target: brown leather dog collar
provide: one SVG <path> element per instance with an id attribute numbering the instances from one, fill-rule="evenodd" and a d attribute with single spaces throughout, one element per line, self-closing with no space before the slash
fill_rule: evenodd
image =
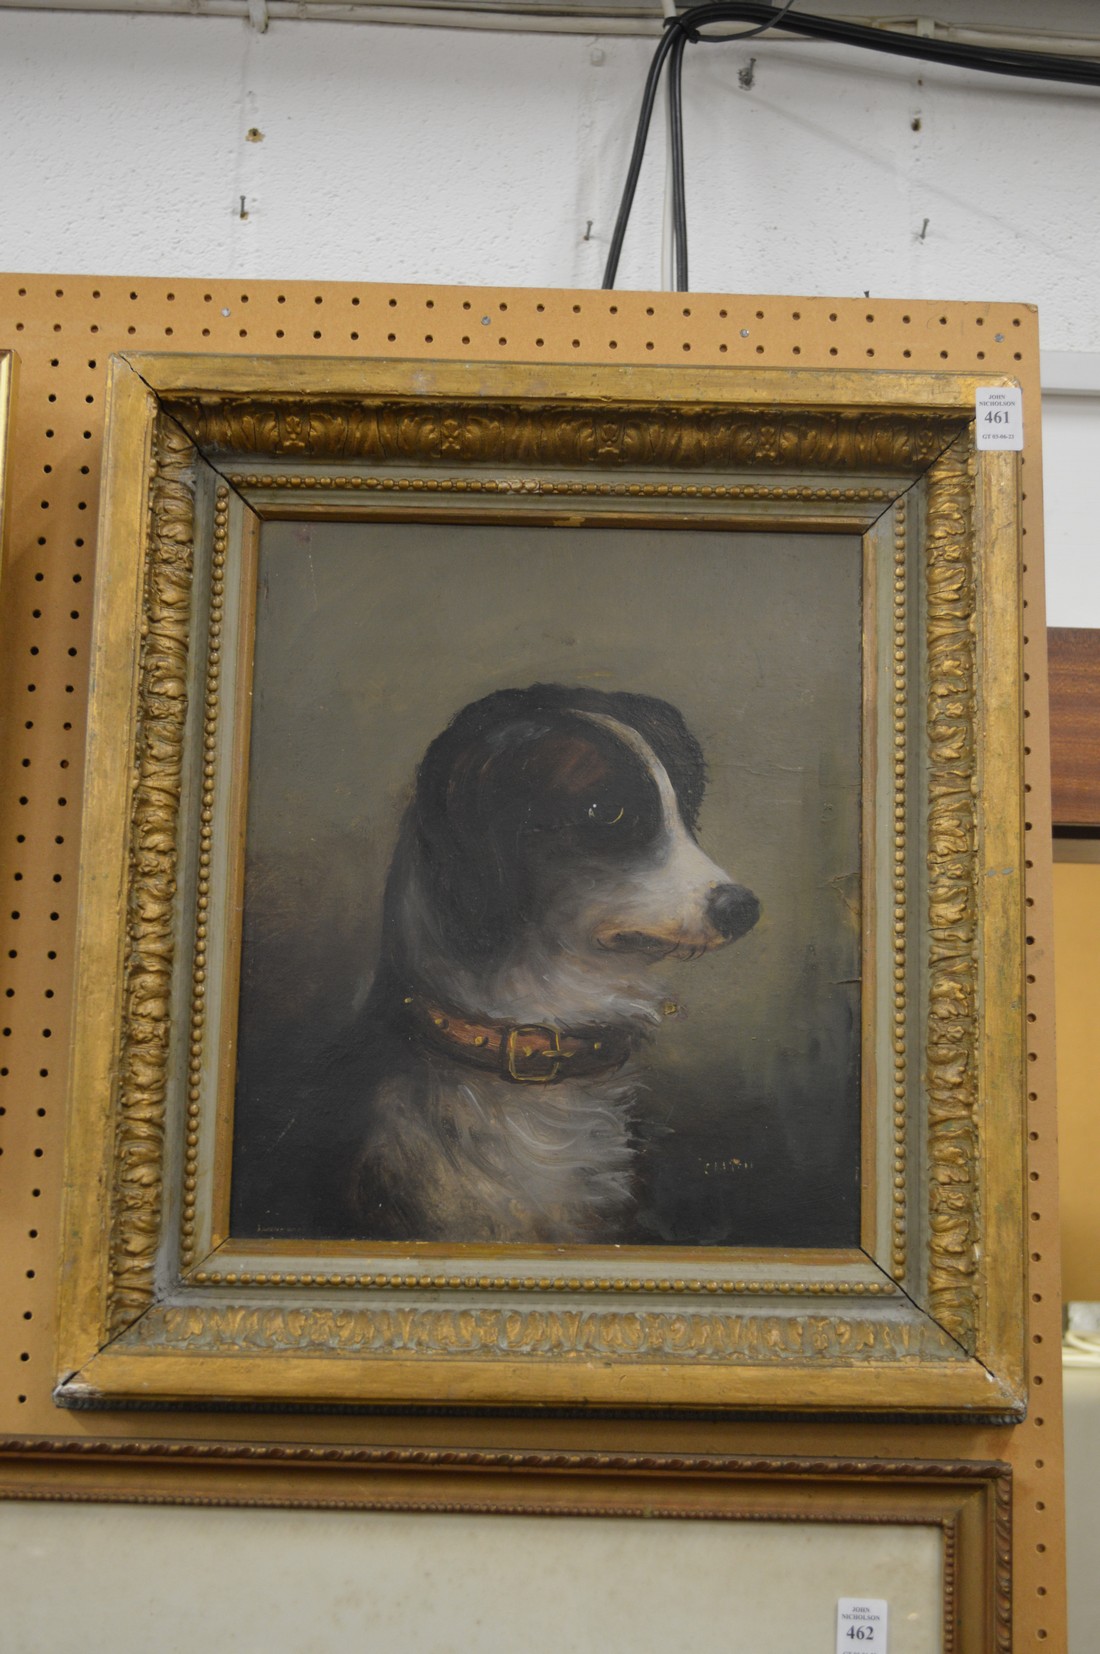
<path id="1" fill-rule="evenodd" d="M 634 1038 L 621 1030 L 596 1030 L 575 1034 L 546 1024 L 476 1021 L 445 1009 L 413 994 L 403 1001 L 418 1030 L 432 1046 L 455 1059 L 515 1083 L 552 1084 L 569 1079 L 610 1073 L 622 1066 L 634 1047 Z"/>

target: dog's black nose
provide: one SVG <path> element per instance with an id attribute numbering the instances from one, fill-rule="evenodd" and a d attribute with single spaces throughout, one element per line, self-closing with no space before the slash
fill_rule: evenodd
<path id="1" fill-rule="evenodd" d="M 707 913 L 708 920 L 721 935 L 729 940 L 734 940 L 744 935 L 754 927 L 760 916 L 760 903 L 755 894 L 745 887 L 731 883 L 716 887 L 710 895 Z"/>

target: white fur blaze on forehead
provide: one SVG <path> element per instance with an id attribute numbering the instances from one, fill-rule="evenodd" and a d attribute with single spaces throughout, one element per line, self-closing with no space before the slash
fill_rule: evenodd
<path id="1" fill-rule="evenodd" d="M 671 779 L 657 755 L 636 729 L 606 714 L 583 711 L 576 715 L 606 728 L 642 762 L 656 785 L 662 809 L 663 825 L 670 834 L 678 827 L 684 831 L 679 804 Z"/>
<path id="2" fill-rule="evenodd" d="M 642 762 L 656 785 L 660 802 L 667 853 L 665 864 L 679 879 L 685 892 L 732 882 L 729 875 L 706 856 L 684 823 L 675 789 L 665 768 L 653 750 L 636 729 L 606 714 L 584 711 L 576 715 L 605 727 Z"/>

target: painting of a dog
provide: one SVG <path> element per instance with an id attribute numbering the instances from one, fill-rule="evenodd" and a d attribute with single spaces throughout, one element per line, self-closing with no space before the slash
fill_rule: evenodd
<path id="1" fill-rule="evenodd" d="M 465 708 L 427 750 L 388 877 L 381 962 L 358 1036 L 373 1056 L 363 1149 L 354 1163 L 351 1203 L 371 1233 L 425 1240 L 555 1242 L 613 1239 L 632 1200 L 632 1106 L 645 1044 L 671 1002 L 661 963 L 692 960 L 747 933 L 758 919 L 759 901 L 705 855 L 694 834 L 704 786 L 703 755 L 676 708 L 653 697 L 537 685 L 497 692 Z"/>
<path id="2" fill-rule="evenodd" d="M 230 1222 L 237 1236 L 413 1246 L 846 1245 L 858 1240 L 860 1155 L 860 552 L 856 538 L 532 527 L 314 523 L 264 528 L 255 647 Z"/>

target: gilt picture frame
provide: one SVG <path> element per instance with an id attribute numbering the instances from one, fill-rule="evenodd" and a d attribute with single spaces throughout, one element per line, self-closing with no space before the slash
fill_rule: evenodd
<path id="1" fill-rule="evenodd" d="M 1023 797 L 1017 456 L 975 449 L 973 375 L 585 368 L 129 355 L 112 361 L 101 509 L 58 1374 L 58 1404 L 456 1405 L 1022 1416 L 1024 1387 Z M 565 958 L 582 998 L 543 1007 L 530 981 L 559 986 Z M 596 992 L 646 1025 L 619 1035 Z"/>
<path id="2" fill-rule="evenodd" d="M 890 1644 L 904 1654 L 942 1648 L 954 1654 L 1007 1654 L 1012 1645 L 1012 1471 L 1001 1461 L 747 1455 L 743 1454 L 340 1446 L 214 1442 L 137 1443 L 90 1440 L 11 1456 L 0 1442 L 0 1501 L 61 1500 L 100 1507 L 101 1548 L 115 1569 L 140 1546 L 171 1545 L 193 1529 L 194 1506 L 202 1510 L 204 1544 L 230 1547 L 245 1518 L 228 1506 L 315 1511 L 302 1558 L 344 1556 L 368 1594 L 366 1630 L 383 1619 L 410 1563 L 393 1563 L 395 1516 L 415 1512 L 418 1545 L 431 1556 L 433 1576 L 472 1596 L 492 1588 L 512 1621 L 528 1621 L 531 1647 L 551 1650 L 567 1635 L 584 1651 L 626 1636 L 639 1648 L 658 1648 L 684 1601 L 708 1587 L 720 1607 L 697 1632 L 701 1649 L 719 1648 L 732 1618 L 740 1629 L 785 1650 L 835 1640 L 838 1595 L 888 1598 Z M 610 1589 L 586 1528 L 593 1519 L 618 1538 L 617 1569 Z M 16 1627 L 33 1607 L 34 1572 L 9 1597 L 9 1621 Z M 294 1588 L 284 1583 L 268 1607 L 295 1630 Z M 492 1562 L 506 1535 L 512 1562 L 503 1580 Z M 141 1504 L 141 1528 L 123 1507 L 131 1500 Z"/>
<path id="3" fill-rule="evenodd" d="M 9 455 L 12 438 L 12 413 L 18 374 L 18 358 L 12 350 L 0 349 L 0 553 L 5 543 L 5 532 L 6 506 L 9 483 L 8 473 Z"/>

